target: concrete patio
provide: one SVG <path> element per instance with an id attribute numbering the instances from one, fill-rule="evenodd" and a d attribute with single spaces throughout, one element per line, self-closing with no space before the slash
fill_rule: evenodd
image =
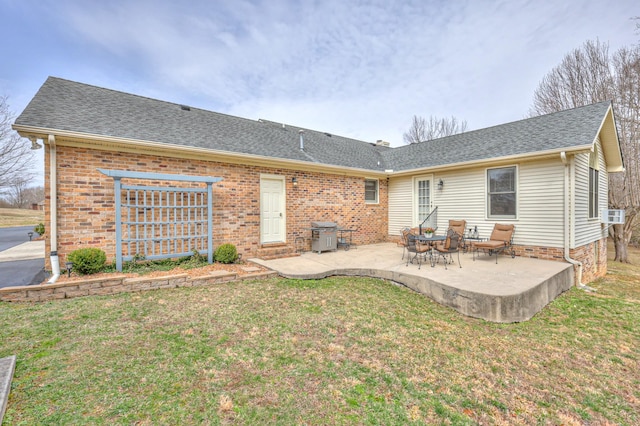
<path id="1" fill-rule="evenodd" d="M 482 254 L 474 261 L 470 253 L 460 255 L 462 268 L 458 267 L 457 261 L 446 269 L 441 261 L 432 268 L 427 262 L 419 270 L 417 264 L 407 264 L 402 259 L 402 248 L 393 243 L 382 243 L 362 246 L 346 251 L 341 249 L 335 252 L 306 252 L 299 256 L 272 260 L 252 259 L 250 261 L 260 264 L 278 272 L 283 277 L 301 279 L 318 279 L 335 275 L 376 277 L 399 283 L 465 315 L 495 322 L 505 323 L 525 321 L 531 318 L 560 294 L 570 288 L 574 282 L 574 268 L 567 263 L 501 255 L 496 265 L 495 257 Z"/>

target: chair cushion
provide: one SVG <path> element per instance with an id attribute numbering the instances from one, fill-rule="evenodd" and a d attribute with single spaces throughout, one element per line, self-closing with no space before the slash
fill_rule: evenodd
<path id="1" fill-rule="evenodd" d="M 426 244 L 423 244 L 419 242 L 416 242 L 416 248 L 417 252 L 422 253 L 426 252 L 430 250 L 430 245 Z"/>
<path id="2" fill-rule="evenodd" d="M 503 241 L 490 240 L 492 241 L 478 242 L 477 242 L 473 244 L 475 248 L 491 249 L 495 249 L 503 247 L 507 246 L 505 245 L 507 244 Z"/>
<path id="3" fill-rule="evenodd" d="M 514 225 L 496 224 L 491 234 L 490 241 L 500 241 L 508 243 L 511 241 L 514 229 Z"/>
<path id="4" fill-rule="evenodd" d="M 466 224 L 466 220 L 449 220 L 449 229 L 452 229 L 461 236 L 464 235 Z"/>

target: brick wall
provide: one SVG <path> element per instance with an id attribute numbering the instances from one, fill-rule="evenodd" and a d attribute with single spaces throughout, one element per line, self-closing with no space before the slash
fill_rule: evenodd
<path id="1" fill-rule="evenodd" d="M 582 262 L 582 283 L 588 283 L 605 275 L 607 271 L 607 250 L 606 239 L 601 239 L 595 242 L 570 250 L 571 257 L 576 260 Z"/>
<path id="2" fill-rule="evenodd" d="M 602 239 L 595 242 L 579 247 L 570 250 L 570 257 L 582 263 L 582 283 L 588 283 L 605 275 L 607 271 L 607 250 L 606 239 Z M 561 248 L 553 248 L 529 246 L 515 246 L 517 256 L 536 258 L 547 260 L 565 261 L 564 256 L 564 250 Z M 575 276 L 577 277 L 577 268 Z"/>
<path id="3" fill-rule="evenodd" d="M 588 283 L 605 275 L 607 271 L 607 250 L 606 239 L 602 239 L 595 242 L 576 248 L 570 250 L 570 257 L 573 259 L 582 263 L 582 283 Z M 515 246 L 516 255 L 525 257 L 536 258 L 546 260 L 565 261 L 563 248 L 528 246 Z M 577 278 L 577 266 L 576 268 L 575 275 Z"/>
<path id="4" fill-rule="evenodd" d="M 214 246 L 229 242 L 235 244 L 244 258 L 255 256 L 260 249 L 260 174 L 281 175 L 285 177 L 286 209 L 286 245 L 293 253 L 295 236 L 310 236 L 310 231 L 303 229 L 309 227 L 312 220 L 335 221 L 342 226 L 357 229 L 353 236 L 355 244 L 366 244 L 384 241 L 387 236 L 387 181 L 380 180 L 380 204 L 365 204 L 364 199 L 364 178 L 349 176 L 197 160 L 192 160 L 60 146 L 57 148 L 58 198 L 58 253 L 62 265 L 67 254 L 76 249 L 86 247 L 98 247 L 106 252 L 108 261 L 115 260 L 115 207 L 113 178 L 103 175 L 97 168 L 172 174 L 222 177 L 223 181 L 213 184 L 213 232 Z M 49 172 L 49 152 L 45 150 L 45 223 L 48 228 L 50 221 Z M 141 183 L 147 185 L 164 185 L 164 182 L 122 180 L 123 184 Z M 45 233 L 47 253 L 46 260 L 49 269 L 50 232 Z M 174 186 L 189 186 L 189 182 L 169 182 Z M 297 178 L 297 186 L 292 186 L 292 176 Z"/>

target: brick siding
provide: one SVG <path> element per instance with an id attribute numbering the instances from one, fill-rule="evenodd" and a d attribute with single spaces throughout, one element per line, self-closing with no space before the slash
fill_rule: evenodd
<path id="1" fill-rule="evenodd" d="M 98 247 L 106 252 L 108 261 L 115 260 L 115 206 L 113 178 L 103 175 L 97 168 L 159 173 L 222 177 L 223 181 L 213 184 L 213 233 L 214 247 L 224 243 L 233 243 L 245 259 L 257 255 L 260 249 L 260 174 L 280 175 L 285 177 L 286 217 L 286 246 L 292 254 L 295 250 L 295 236 L 306 237 L 306 248 L 310 249 L 310 231 L 306 230 L 312 220 L 333 221 L 344 227 L 357 229 L 353 235 L 354 243 L 367 244 L 384 241 L 387 237 L 387 180 L 379 180 L 379 204 L 367 204 L 364 200 L 364 178 L 360 177 L 206 161 L 70 147 L 57 145 L 58 231 L 57 235 L 58 249 L 61 265 L 71 251 L 85 247 Z M 45 223 L 50 224 L 49 167 L 49 149 L 45 153 Z M 165 182 L 141 181 L 123 179 L 123 184 L 163 185 Z M 46 262 L 49 270 L 50 233 L 46 233 Z M 189 182 L 170 182 L 174 186 L 189 186 Z M 297 179 L 297 186 L 292 185 L 292 177 Z"/>

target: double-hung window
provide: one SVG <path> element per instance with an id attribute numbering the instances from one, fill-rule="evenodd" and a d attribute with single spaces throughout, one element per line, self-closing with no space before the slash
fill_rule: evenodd
<path id="1" fill-rule="evenodd" d="M 379 201 L 379 181 L 376 179 L 365 179 L 365 203 L 377 204 Z"/>
<path id="2" fill-rule="evenodd" d="M 516 180 L 517 176 L 517 169 L 515 166 L 487 169 L 487 210 L 489 218 L 516 218 L 516 212 L 517 194 L 516 190 L 517 184 Z"/>
<path id="3" fill-rule="evenodd" d="M 588 200 L 589 206 L 589 219 L 598 218 L 599 214 L 598 208 L 599 196 L 599 161 L 598 148 L 596 144 L 594 151 L 590 153 L 589 160 L 589 173 L 588 186 L 589 196 Z"/>

